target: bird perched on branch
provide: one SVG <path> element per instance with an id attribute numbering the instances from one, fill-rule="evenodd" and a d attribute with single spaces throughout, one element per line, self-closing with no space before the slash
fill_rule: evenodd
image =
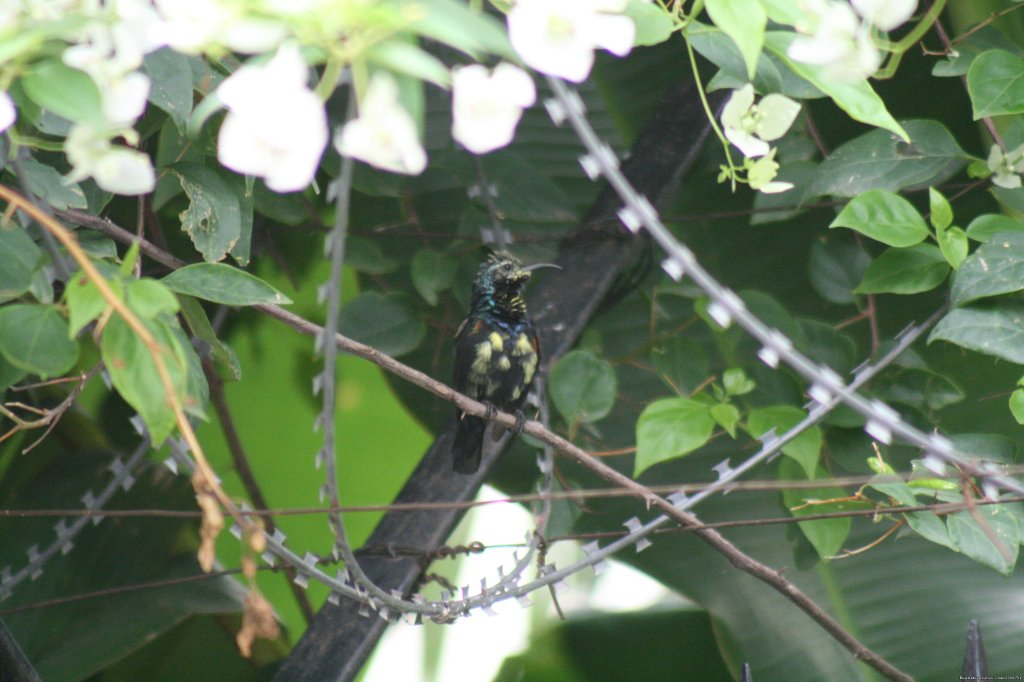
<path id="1" fill-rule="evenodd" d="M 469 313 L 456 333 L 453 387 L 460 392 L 501 411 L 516 411 L 521 425 L 523 416 L 518 411 L 528 393 L 540 360 L 538 340 L 521 294 L 534 269 L 559 266 L 543 263 L 526 267 L 508 252 L 496 251 L 481 265 L 474 281 Z M 465 474 L 474 473 L 479 467 L 487 419 L 460 412 L 458 426 L 452 447 L 454 471 Z"/>

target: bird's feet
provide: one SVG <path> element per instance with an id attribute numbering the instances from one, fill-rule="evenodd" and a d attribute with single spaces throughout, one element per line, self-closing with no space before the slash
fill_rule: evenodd
<path id="1" fill-rule="evenodd" d="M 523 412 L 517 408 L 514 413 L 516 420 L 513 430 L 515 434 L 521 434 L 525 426 L 527 419 Z"/>

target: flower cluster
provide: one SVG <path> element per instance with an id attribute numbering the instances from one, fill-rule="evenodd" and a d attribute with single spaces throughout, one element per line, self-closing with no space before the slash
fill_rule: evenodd
<path id="1" fill-rule="evenodd" d="M 747 172 L 747 181 L 751 188 L 766 193 L 780 193 L 792 188 L 792 183 L 775 181 L 779 166 L 774 159 L 777 151 L 768 144 L 782 137 L 791 126 L 800 110 L 798 103 L 780 94 L 769 94 L 755 104 L 753 86 L 749 83 L 739 89 L 735 90 L 723 109 L 721 118 L 726 138 L 742 152 L 746 158 L 744 168 Z M 722 179 L 732 175 L 728 170 Z"/>
<path id="2" fill-rule="evenodd" d="M 797 30 L 806 35 L 796 38 L 790 45 L 788 53 L 793 60 L 824 67 L 829 77 L 845 81 L 861 80 L 874 74 L 882 63 L 882 55 L 875 43 L 874 36 L 875 31 L 888 32 L 898 27 L 913 15 L 917 7 L 917 0 L 844 0 L 802 0 L 806 18 L 796 26 Z"/>

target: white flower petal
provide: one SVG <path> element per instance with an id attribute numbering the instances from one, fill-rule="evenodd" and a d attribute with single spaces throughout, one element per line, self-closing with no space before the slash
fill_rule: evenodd
<path id="1" fill-rule="evenodd" d="M 427 156 L 420 143 L 416 125 L 410 114 L 398 102 L 398 88 L 393 78 L 385 72 L 380 72 L 372 78 L 361 106 L 359 117 L 350 121 L 334 135 L 334 145 L 341 154 L 362 160 L 376 167 L 393 172 L 412 175 L 420 174 L 426 166 Z"/>
<path id="2" fill-rule="evenodd" d="M 93 176 L 99 186 L 106 191 L 124 195 L 137 195 L 151 192 L 155 186 L 155 174 L 149 156 L 136 150 L 119 147 L 114 147 L 97 161 Z"/>
<path id="3" fill-rule="evenodd" d="M 523 71 L 512 65 L 502 63 L 490 75 L 482 65 L 474 65 L 457 69 L 453 73 L 453 137 L 473 153 L 482 154 L 507 145 L 512 139 L 524 107 L 532 104 L 535 98 L 535 92 L 532 80 Z"/>
<path id="4" fill-rule="evenodd" d="M 17 112 L 12 99 L 8 93 L 4 91 L 0 91 L 0 132 L 4 131 L 12 125 L 15 121 L 17 116 Z"/>
<path id="5" fill-rule="evenodd" d="M 851 0 L 852 5 L 863 18 L 883 31 L 891 31 L 906 22 L 915 12 L 918 4 L 917 0 Z"/>
<path id="6" fill-rule="evenodd" d="M 724 107 L 721 116 L 721 120 L 724 126 L 739 129 L 743 129 L 743 120 L 753 105 L 754 99 L 754 90 L 752 84 L 748 83 L 742 87 L 734 91 Z"/>
<path id="7" fill-rule="evenodd" d="M 101 89 L 103 110 L 105 117 L 112 127 L 122 127 L 132 125 L 144 112 L 151 86 L 149 77 L 140 72 L 131 72 L 120 78 L 106 84 Z"/>
<path id="8" fill-rule="evenodd" d="M 767 194 L 781 193 L 790 190 L 795 186 L 792 183 L 779 181 L 771 181 L 757 188 L 757 191 Z"/>
<path id="9" fill-rule="evenodd" d="M 627 55 L 631 50 L 635 37 L 635 25 L 629 17 L 607 14 L 598 14 L 592 17 L 587 27 L 589 36 L 595 45 L 621 57 Z"/>
<path id="10" fill-rule="evenodd" d="M 734 128 L 726 127 L 724 131 L 727 139 L 734 145 L 748 158 L 756 158 L 768 154 L 770 147 L 768 143 L 749 133 L 740 129 Z"/>

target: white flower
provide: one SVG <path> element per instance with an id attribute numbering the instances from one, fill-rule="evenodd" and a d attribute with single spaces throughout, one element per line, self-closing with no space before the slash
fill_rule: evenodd
<path id="1" fill-rule="evenodd" d="M 783 136 L 792 124 L 800 109 L 800 104 L 780 94 L 768 94 L 755 106 L 753 86 L 749 83 L 739 89 L 735 90 L 723 109 L 721 117 L 726 137 L 750 159 L 768 154 L 770 148 L 768 141 L 775 140 Z"/>
<path id="2" fill-rule="evenodd" d="M 623 10 L 626 3 L 619 0 L 518 0 L 507 16 L 510 41 L 517 52 L 529 66 L 541 72 L 575 82 L 582 82 L 589 74 L 594 61 L 593 50 L 600 47 L 620 56 L 628 54 L 632 47 L 635 35 L 635 26 L 630 18 L 616 13 Z"/>
<path id="3" fill-rule="evenodd" d="M 13 100 L 8 93 L 4 91 L 0 91 L 0 132 L 4 131 L 8 128 L 15 122 L 17 115 Z"/>
<path id="4" fill-rule="evenodd" d="M 112 145 L 108 134 L 81 123 L 71 129 L 65 143 L 65 151 L 73 169 L 65 179 L 69 182 L 74 182 L 91 176 L 102 189 L 116 194 L 129 195 L 146 194 L 155 188 L 155 176 L 149 157 L 145 154 L 133 149 Z"/>
<path id="5" fill-rule="evenodd" d="M 155 0 L 157 9 L 163 20 L 159 30 L 161 39 L 176 50 L 188 54 L 195 54 L 215 46 L 225 46 L 231 50 L 248 54 L 268 52 L 278 47 L 288 35 L 287 25 L 272 19 L 246 15 L 246 3 L 223 0 Z"/>
<path id="6" fill-rule="evenodd" d="M 778 181 L 774 181 L 780 165 L 774 160 L 777 149 L 772 149 L 768 154 L 749 164 L 747 176 L 748 183 L 752 189 L 768 194 L 785 192 L 794 187 L 793 183 Z"/>
<path id="7" fill-rule="evenodd" d="M 482 154 L 507 145 L 511 141 L 524 108 L 534 104 L 536 94 L 533 82 L 525 72 L 512 64 L 500 63 L 490 75 L 485 67 L 479 64 L 458 68 L 453 73 L 453 136 L 471 152 Z"/>
<path id="8" fill-rule="evenodd" d="M 384 71 L 373 76 L 360 105 L 358 117 L 348 122 L 334 137 L 334 145 L 341 154 L 362 160 L 378 168 L 398 173 L 413 175 L 419 174 L 426 167 L 427 157 L 420 143 L 415 122 L 412 117 L 398 102 L 398 87 L 393 77 Z"/>
<path id="9" fill-rule="evenodd" d="M 883 31 L 891 31 L 905 22 L 913 15 L 917 8 L 917 0 L 851 0 L 853 6 L 860 15 L 867 21 Z"/>
<path id="10" fill-rule="evenodd" d="M 854 81 L 868 77 L 876 71 L 881 64 L 882 56 L 872 39 L 869 26 L 862 23 L 849 4 L 833 0 L 805 0 L 808 21 L 797 26 L 802 33 L 809 33 L 810 37 L 799 37 L 793 40 L 787 51 L 789 57 L 796 61 L 825 67 L 827 76 L 841 81 Z"/>
<path id="11" fill-rule="evenodd" d="M 328 132 L 326 115 L 322 101 L 307 86 L 308 68 L 295 46 L 285 46 L 269 61 L 261 65 L 244 65 L 220 85 L 216 93 L 229 111 L 221 127 L 218 139 L 218 160 L 225 166 L 240 173 L 264 178 L 268 188 L 278 192 L 299 191 L 310 185 L 327 142 Z"/>
<path id="12" fill-rule="evenodd" d="M 987 166 L 993 174 L 992 179 L 993 184 L 1008 189 L 1014 189 L 1022 186 L 1022 179 L 1020 174 L 1024 171 L 1024 144 L 1004 154 L 1001 148 L 997 145 L 992 145 L 987 161 Z"/>

